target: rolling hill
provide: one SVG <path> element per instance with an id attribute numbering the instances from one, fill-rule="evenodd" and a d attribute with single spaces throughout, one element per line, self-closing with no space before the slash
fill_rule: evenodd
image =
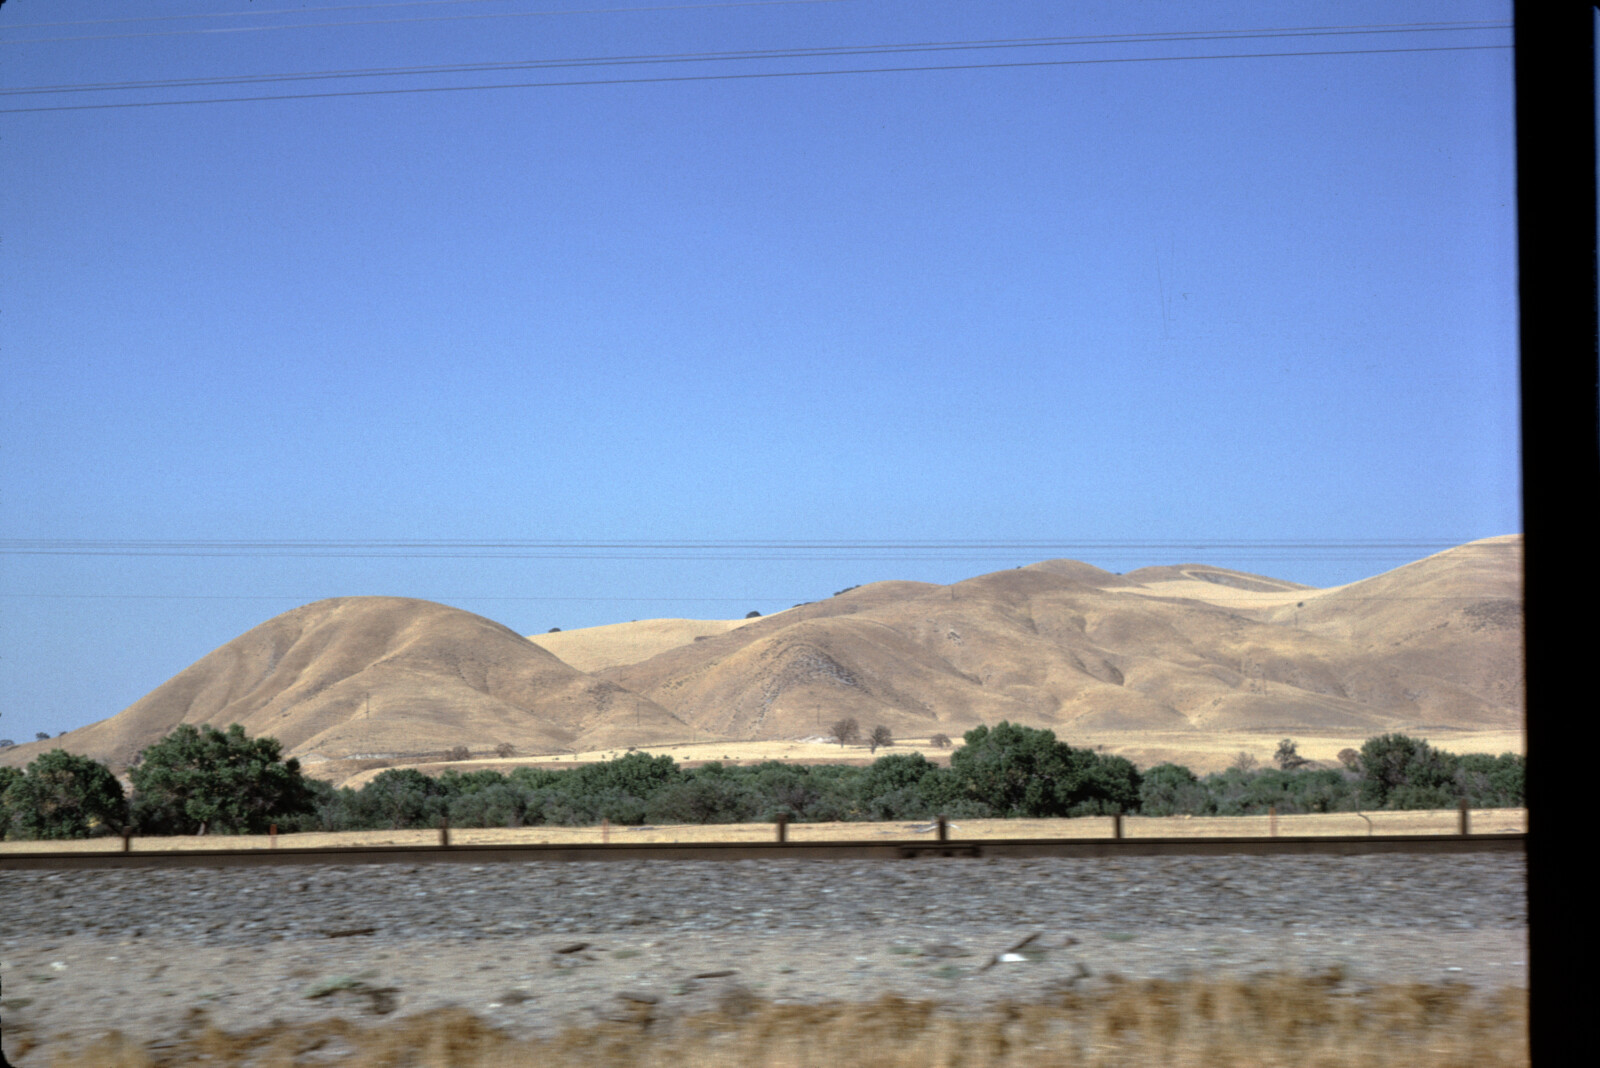
<path id="1" fill-rule="evenodd" d="M 1076 561 L 1054 560 L 945 585 L 886 580 L 766 617 L 729 621 L 649 620 L 525 638 L 488 619 L 435 603 L 392 597 L 350 597 L 315 602 L 276 617 L 225 644 L 111 719 L 0 754 L 11 765 L 56 745 L 122 766 L 179 723 L 241 723 L 251 735 L 269 734 L 307 761 L 416 756 L 463 744 L 481 755 L 503 742 L 528 755 L 702 739 L 755 740 L 814 736 L 843 715 L 913 738 L 1006 720 L 1050 728 L 1077 744 L 1100 737 L 1161 739 L 1168 746 L 1226 735 L 1363 737 L 1386 731 L 1516 731 L 1522 724 L 1521 536 L 1473 542 L 1360 582 L 1325 590 L 1201 564 L 1152 567 L 1119 576 Z"/>

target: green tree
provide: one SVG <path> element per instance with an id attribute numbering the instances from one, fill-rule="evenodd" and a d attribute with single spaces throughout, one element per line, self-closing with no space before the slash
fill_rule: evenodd
<path id="1" fill-rule="evenodd" d="M 1386 734 L 1368 740 L 1362 747 L 1360 758 L 1362 773 L 1360 796 L 1362 806 L 1368 808 L 1406 809 L 1448 807 L 1456 802 L 1457 792 L 1455 784 L 1456 759 L 1450 754 L 1432 749 L 1427 742 L 1399 734 Z"/>
<path id="2" fill-rule="evenodd" d="M 1518 807 L 1525 804 L 1525 757 L 1509 752 L 1496 757 L 1485 754 L 1464 754 L 1457 759 L 1456 782 L 1461 795 L 1474 807 Z"/>
<path id="3" fill-rule="evenodd" d="M 762 799 L 756 790 L 734 778 L 715 775 L 678 782 L 659 791 L 647 804 L 647 818 L 654 823 L 742 823 L 755 819 L 761 810 Z"/>
<path id="4" fill-rule="evenodd" d="M 444 791 L 453 797 L 473 794 L 492 787 L 506 784 L 507 778 L 495 770 L 484 769 L 463 773 L 452 767 L 444 771 L 435 781 Z"/>
<path id="5" fill-rule="evenodd" d="M 280 743 L 271 737 L 247 738 L 241 725 L 234 724 L 224 733 L 209 725 L 183 724 L 161 741 L 143 751 L 140 763 L 129 771 L 135 791 L 135 807 L 141 827 L 161 833 L 264 833 L 272 821 L 313 811 L 315 802 L 296 759 L 282 760 Z"/>
<path id="6" fill-rule="evenodd" d="M 1143 778 L 1136 766 L 1124 757 L 1089 754 L 1096 759 L 1087 778 L 1085 793 L 1069 810 L 1069 815 L 1106 814 L 1132 812 L 1137 810 Z"/>
<path id="7" fill-rule="evenodd" d="M 620 792 L 646 801 L 661 790 L 683 779 L 683 772 L 670 755 L 653 756 L 646 752 L 636 751 L 614 759 L 582 766 L 567 772 L 563 788 L 576 795 Z"/>
<path id="8" fill-rule="evenodd" d="M 5 839 L 10 835 L 11 819 L 11 811 L 7 797 L 7 792 L 12 783 L 24 778 L 24 772 L 20 769 L 8 766 L 0 766 L 0 841 Z"/>
<path id="9" fill-rule="evenodd" d="M 1207 791 L 1193 772 L 1187 767 L 1171 763 L 1162 763 L 1143 772 L 1140 790 L 1140 812 L 1150 816 L 1193 815 L 1205 814 L 1211 807 Z"/>
<path id="10" fill-rule="evenodd" d="M 1074 750 L 1051 732 L 1003 722 L 992 730 L 982 725 L 964 734 L 965 745 L 952 754 L 950 769 L 966 797 L 985 805 L 1000 817 L 1048 817 L 1080 812 L 1131 809 L 1138 803 L 1139 773 L 1123 758 L 1108 758 L 1103 768 L 1101 759 L 1090 750 Z"/>
<path id="11" fill-rule="evenodd" d="M 351 798 L 349 806 L 352 829 L 398 829 L 428 826 L 447 814 L 451 796 L 447 786 L 413 768 L 392 768 L 379 773 Z"/>
<path id="12" fill-rule="evenodd" d="M 73 839 L 116 833 L 126 821 L 127 809 L 123 788 L 109 768 L 92 759 L 55 749 L 32 761 L 24 774 L 7 776 L 1 809 L 8 814 L 8 834 L 27 839 Z"/>
<path id="13" fill-rule="evenodd" d="M 1281 770 L 1290 771 L 1306 766 L 1311 761 L 1298 755 L 1296 742 L 1291 739 L 1285 738 L 1280 741 L 1273 760 Z"/>

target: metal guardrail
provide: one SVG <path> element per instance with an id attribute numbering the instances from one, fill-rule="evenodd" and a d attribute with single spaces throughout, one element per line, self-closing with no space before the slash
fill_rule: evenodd
<path id="1" fill-rule="evenodd" d="M 187 868 L 312 865 L 621 861 L 628 860 L 883 860 L 928 858 L 1113 857 L 1152 856 L 1442 854 L 1525 852 L 1526 834 L 1174 838 L 1015 839 L 884 841 L 580 844 L 452 845 L 444 832 L 438 846 L 377 846 L 256 849 L 195 849 L 124 852 L 16 852 L 0 854 L 0 871 Z"/>

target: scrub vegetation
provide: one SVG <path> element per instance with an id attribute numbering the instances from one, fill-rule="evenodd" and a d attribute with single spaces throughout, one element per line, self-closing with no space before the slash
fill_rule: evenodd
<path id="1" fill-rule="evenodd" d="M 226 1066 L 322 1064 L 331 1049 L 345 1053 L 343 1063 L 371 1068 L 485 1068 L 516 1065 L 634 1065 L 763 1068 L 848 1064 L 869 1068 L 944 1066 L 1027 1068 L 1070 1064 L 1103 1068 L 1156 1064 L 1180 1068 L 1359 1068 L 1386 1063 L 1431 1068 L 1469 1064 L 1491 1068 L 1529 1064 L 1527 991 L 1484 994 L 1460 984 L 1389 984 L 1347 992 L 1336 975 L 1300 977 L 1267 975 L 1248 978 L 1124 981 L 1112 977 L 1092 990 L 1068 990 L 1046 1003 L 1004 1005 L 981 1015 L 955 1013 L 935 1002 L 885 998 L 873 1003 L 779 1004 L 745 993 L 718 1009 L 671 1020 L 657 1020 L 654 1003 L 632 1002 L 631 1013 L 545 1039 L 517 1039 L 471 1012 L 453 1009 L 364 1025 L 337 1018 L 299 1029 L 270 1025 L 241 1035 L 200 1028 L 154 1059 L 141 1045 L 120 1035 L 109 1035 L 75 1051 L 59 1051 L 52 1062 L 62 1068 L 151 1068 L 155 1063 L 203 1063 Z"/>

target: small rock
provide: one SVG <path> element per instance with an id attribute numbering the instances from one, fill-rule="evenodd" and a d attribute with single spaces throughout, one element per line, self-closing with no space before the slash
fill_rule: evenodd
<path id="1" fill-rule="evenodd" d="M 957 945 L 945 943 L 947 944 L 931 944 L 923 947 L 921 955 L 941 959 L 970 956 L 971 952 Z"/>

